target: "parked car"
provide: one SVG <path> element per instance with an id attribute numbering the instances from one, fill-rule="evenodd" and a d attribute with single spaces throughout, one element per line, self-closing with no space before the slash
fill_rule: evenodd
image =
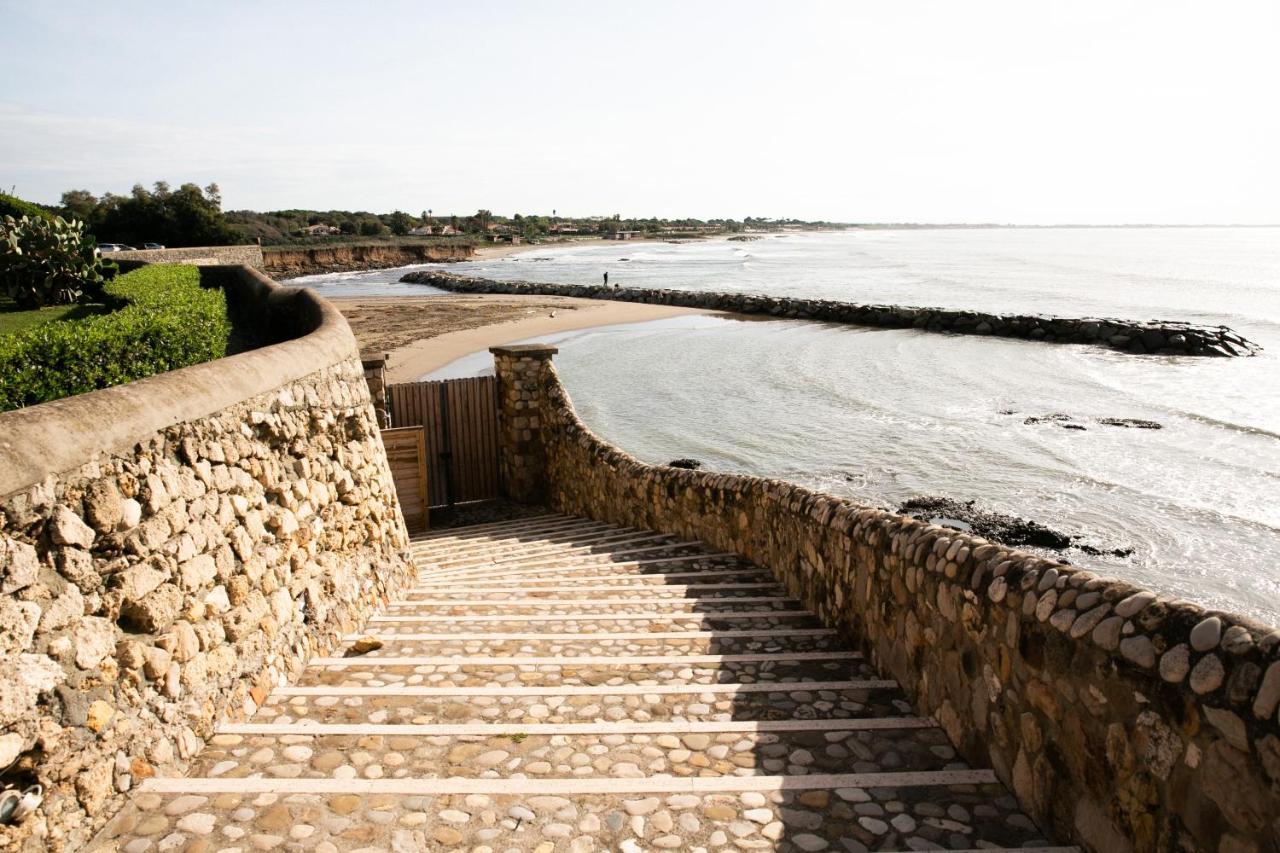
<path id="1" fill-rule="evenodd" d="M 125 244 L 111 243 L 101 243 L 97 245 L 97 251 L 99 254 L 124 251 L 137 251 L 134 248 Z"/>
<path id="2" fill-rule="evenodd" d="M 166 249 L 165 245 L 157 243 L 147 242 L 149 243 L 144 243 L 143 249 L 149 250 Z"/>

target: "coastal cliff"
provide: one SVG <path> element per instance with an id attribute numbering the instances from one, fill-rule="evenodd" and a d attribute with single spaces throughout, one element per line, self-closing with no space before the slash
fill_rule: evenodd
<path id="1" fill-rule="evenodd" d="M 264 270 L 278 280 L 313 274 L 391 268 L 410 264 L 459 261 L 471 258 L 475 248 L 468 244 L 433 244 L 376 245 L 344 245 L 340 244 L 303 248 L 275 249 L 267 247 L 263 251 Z"/>

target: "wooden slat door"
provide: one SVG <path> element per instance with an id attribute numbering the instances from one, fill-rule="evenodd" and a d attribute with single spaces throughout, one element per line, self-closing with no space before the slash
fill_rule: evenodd
<path id="1" fill-rule="evenodd" d="M 381 434 L 401 509 L 406 525 L 411 532 L 419 532 L 427 529 L 429 518 L 429 481 L 423 429 L 419 427 L 383 429 Z"/>
<path id="2" fill-rule="evenodd" d="M 498 437 L 496 383 L 495 377 L 476 377 L 462 379 L 396 384 L 390 386 L 392 423 L 396 427 L 422 426 L 427 460 L 430 506 L 440 506 L 499 497 L 501 493 L 498 465 Z"/>

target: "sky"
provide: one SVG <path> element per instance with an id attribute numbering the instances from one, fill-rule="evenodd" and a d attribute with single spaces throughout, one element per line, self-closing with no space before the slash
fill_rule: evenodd
<path id="1" fill-rule="evenodd" d="M 1087 223 L 1280 223 L 1280 2 L 1147 0 L 932 0 L 555 2 L 326 2 L 101 2 L 0 0 L 0 188 L 48 204 L 68 189 L 123 193 L 136 183 L 219 183 L 226 209 L 336 209 L 559 214 L 724 217 L 764 216 L 856 222 Z"/>

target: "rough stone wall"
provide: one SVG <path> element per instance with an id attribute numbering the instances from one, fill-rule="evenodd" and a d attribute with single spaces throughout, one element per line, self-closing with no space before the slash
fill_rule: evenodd
<path id="1" fill-rule="evenodd" d="M 260 269 L 264 266 L 262 247 L 255 245 L 204 247 L 171 248 L 152 250 L 139 250 L 109 253 L 104 256 L 109 259 L 157 264 L 174 263 L 192 264 L 197 266 L 212 265 L 240 265 Z"/>
<path id="2" fill-rule="evenodd" d="M 365 378 L 374 410 L 377 424 L 381 429 L 390 427 L 390 411 L 386 378 L 386 354 L 366 354 L 362 353 L 361 360 Z"/>
<path id="3" fill-rule="evenodd" d="M 1017 338 L 1045 342 L 1099 345 L 1134 354 L 1213 356 L 1244 356 L 1257 354 L 1262 348 L 1225 326 L 1204 326 L 1174 321 L 1135 322 L 1130 320 L 998 314 L 923 307 L 865 305 L 827 300 L 782 298 L 760 295 L 683 290 L 607 287 L 492 280 L 429 270 L 407 273 L 400 281 L 429 285 L 454 292 L 548 295 L 679 306 L 745 314 L 891 328 L 912 328 L 926 331 Z"/>
<path id="4" fill-rule="evenodd" d="M 499 382 L 523 389 L 520 413 L 536 412 L 541 426 L 525 439 L 526 479 L 543 482 L 556 510 L 698 539 L 766 566 L 828 624 L 864 649 L 932 715 L 971 762 L 992 766 L 1044 829 L 1098 853 L 1133 851 L 1280 851 L 1280 632 L 951 530 L 820 494 L 784 482 L 646 465 L 596 438 L 578 419 L 549 359 L 528 347 L 520 358 L 498 358 Z M 515 417 L 511 397 L 504 397 L 501 417 Z"/>
<path id="5" fill-rule="evenodd" d="M 273 685 L 298 673 L 309 655 L 328 653 L 373 610 L 413 579 L 407 537 L 354 340 L 336 312 L 312 296 L 323 326 L 306 337 L 327 339 L 330 351 L 350 353 L 327 364 L 311 359 L 295 378 L 278 384 L 271 378 L 293 367 L 281 361 L 325 352 L 306 338 L 133 384 L 3 415 L 1 450 L 24 418 L 62 416 L 114 395 L 164 406 L 161 393 L 258 381 L 272 389 L 144 435 L 131 446 L 87 455 L 72 470 L 55 470 L 19 489 L 0 489 L 0 768 L 5 784 L 43 784 L 47 793 L 42 809 L 17 826 L 0 827 L 0 849 L 45 850 L 78 849 L 122 802 L 122 793 L 152 774 L 176 774 L 218 722 L 240 720 L 253 713 Z"/>

